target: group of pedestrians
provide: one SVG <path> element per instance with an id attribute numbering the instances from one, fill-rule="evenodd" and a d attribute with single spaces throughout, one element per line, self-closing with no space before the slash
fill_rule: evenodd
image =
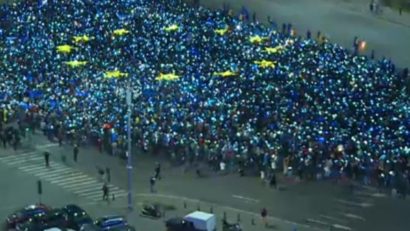
<path id="1" fill-rule="evenodd" d="M 51 155 L 49 151 L 44 151 L 46 152 L 43 152 L 45 166 L 48 167 L 50 167 L 50 155 Z M 78 145 L 75 145 L 73 148 L 73 162 L 75 162 L 75 164 L 78 160 L 79 149 Z M 66 157 L 64 153 L 61 156 L 62 159 L 61 159 L 63 163 L 66 163 Z"/>
<path id="2" fill-rule="evenodd" d="M 51 1 L 40 7 L 28 1 L 0 6 L 1 27 L 0 56 L 1 62 L 0 98 L 4 103 L 1 107 L 16 107 L 31 116 L 49 138 L 79 144 L 90 142 L 114 155 L 124 155 L 126 148 L 127 130 L 131 129 L 134 146 L 152 153 L 163 152 L 177 162 L 209 161 L 215 167 L 223 163 L 228 171 L 240 166 L 243 174 L 250 170 L 258 171 L 269 169 L 273 161 L 286 174 L 296 174 L 303 178 L 324 178 L 332 176 L 344 176 L 373 180 L 379 171 L 394 178 L 399 175 L 408 178 L 410 146 L 409 80 L 408 69 L 400 70 L 388 58 L 374 59 L 361 55 L 355 45 L 352 51 L 324 39 L 320 34 L 315 38 L 308 32 L 306 38 L 295 35 L 291 23 L 276 28 L 232 15 L 230 9 L 212 10 L 201 7 L 192 7 L 179 0 L 130 1 L 108 1 L 75 0 L 69 1 Z M 127 107 L 126 92 L 129 86 L 133 97 L 131 128 L 127 124 Z"/>

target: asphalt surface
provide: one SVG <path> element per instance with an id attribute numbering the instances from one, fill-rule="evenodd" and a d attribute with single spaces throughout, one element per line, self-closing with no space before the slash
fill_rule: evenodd
<path id="1" fill-rule="evenodd" d="M 216 175 L 205 170 L 208 177 L 198 179 L 193 170 L 184 173 L 183 167 L 173 167 L 162 157 L 139 153 L 137 150 L 134 154 L 133 182 L 133 194 L 135 207 L 145 202 L 159 202 L 177 207 L 177 211 L 170 211 L 168 215 L 182 215 L 199 207 L 203 210 L 209 210 L 213 208 L 221 216 L 225 211 L 229 219 L 236 220 L 239 214 L 242 224 L 250 226 L 252 218 L 261 223 L 258 215 L 261 208 L 266 207 L 270 216 L 269 220 L 276 230 L 291 230 L 294 226 L 301 230 L 328 230 L 332 226 L 336 230 L 389 230 L 406 231 L 410 225 L 406 213 L 410 207 L 409 200 L 398 199 L 382 194 L 371 188 L 357 187 L 352 191 L 345 183 L 321 182 L 305 182 L 295 183 L 282 177 L 279 178 L 280 190 L 269 189 L 255 177 L 246 177 L 242 178 L 234 174 L 223 176 Z M 1 149 L 0 165 L 13 168 L 7 175 L 1 174 L 1 185 L 8 185 L 2 188 L 1 195 L 6 195 L 6 201 L 15 201 L 10 204 L 0 205 L 5 208 L 25 204 L 36 199 L 35 195 L 23 200 L 18 199 L 35 193 L 35 180 L 30 180 L 31 183 L 22 184 L 19 179 L 22 172 L 50 182 L 50 188 L 58 186 L 64 191 L 72 194 L 79 203 L 92 204 L 98 207 L 106 204 L 100 200 L 101 193 L 99 184 L 95 182 L 99 177 L 95 166 L 111 168 L 111 184 L 117 194 L 115 202 L 111 206 L 112 212 L 125 213 L 127 205 L 124 192 L 127 188 L 127 173 L 124 160 L 104 154 L 100 154 L 93 148 L 81 147 L 78 162 L 74 163 L 72 159 L 72 147 L 67 145 L 60 147 L 55 144 L 51 144 L 40 135 L 36 135 L 32 140 L 32 145 L 16 152 L 9 150 L 5 151 Z M 46 148 L 51 154 L 51 168 L 60 169 L 69 169 L 79 176 L 63 175 L 68 173 L 64 170 L 50 170 L 63 172 L 60 177 L 44 174 L 43 168 L 44 163 L 41 154 Z M 149 179 L 154 173 L 154 168 L 157 161 L 162 162 L 162 172 L 163 178 L 157 182 L 156 188 L 157 192 L 152 195 L 149 191 Z M 68 197 L 58 191 L 52 194 L 52 202 L 66 203 Z M 126 214 L 138 223 L 142 219 L 137 219 L 135 214 Z M 66 155 L 67 163 L 61 163 L 61 155 Z M 14 191 L 26 193 L 20 196 L 15 196 Z M 258 230 L 256 225 L 247 230 Z M 153 222 L 157 225 L 161 227 L 162 222 Z M 184 201 L 188 208 L 184 210 Z M 78 179 L 70 180 L 73 176 Z M 82 178 L 81 173 L 87 176 Z M 29 157 L 29 161 L 24 160 Z"/>

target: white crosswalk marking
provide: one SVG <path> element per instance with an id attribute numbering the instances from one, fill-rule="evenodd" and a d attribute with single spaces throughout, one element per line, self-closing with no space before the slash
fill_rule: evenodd
<path id="1" fill-rule="evenodd" d="M 40 165 L 42 166 L 34 165 L 30 165 L 30 167 L 19 167 L 19 169 L 22 168 L 24 168 L 24 171 L 29 172 L 35 172 L 40 169 L 43 169 L 47 166 Z"/>
<path id="2" fill-rule="evenodd" d="M 16 168 L 22 171 L 59 186 L 77 195 L 94 201 L 98 201 L 102 200 L 102 189 L 103 183 L 92 177 L 80 171 L 54 161 L 50 160 L 50 167 L 45 167 L 44 157 L 38 152 L 28 152 L 26 153 L 9 155 L 0 157 L 0 163 Z M 124 197 L 128 196 L 126 191 L 116 186 L 108 184 L 110 194 L 115 196 L 115 198 Z"/>
<path id="3" fill-rule="evenodd" d="M 64 182 L 65 184 L 67 183 L 76 182 L 80 182 L 82 178 L 88 178 L 88 176 L 83 175 L 79 175 L 74 177 L 69 177 L 56 180 L 54 179 L 50 180 L 50 182 L 57 184 L 60 182 Z"/>
<path id="4" fill-rule="evenodd" d="M 84 189 L 88 187 L 95 187 L 97 186 L 93 186 L 97 183 L 95 180 L 89 180 L 80 183 L 72 184 L 68 184 L 61 186 L 64 188 L 68 190 L 76 192 L 75 191 L 75 190 L 80 189 Z M 102 183 L 100 182 L 97 184 L 100 185 L 102 188 Z"/>
<path id="5" fill-rule="evenodd" d="M 19 157 L 19 159 L 23 159 L 29 157 L 34 155 L 32 154 L 36 154 L 36 152 L 27 152 L 29 153 L 15 154 L 8 156 L 0 157 L 1 159 L 6 160 L 14 160 L 16 159 L 16 155 L 20 156 Z"/>
<path id="6" fill-rule="evenodd" d="M 71 171 L 54 172 L 44 173 L 36 174 L 36 176 L 45 178 L 46 179 L 58 180 L 59 179 L 64 179 L 68 177 L 72 177 L 74 176 L 81 175 L 81 173 L 77 173 L 73 172 L 70 170 Z"/>
<path id="7" fill-rule="evenodd" d="M 54 179 L 60 176 L 69 174 L 74 172 L 70 169 L 56 169 L 53 167 L 51 167 L 47 169 L 49 170 L 47 171 L 37 173 L 37 176 L 42 177 L 46 177 L 44 178 L 51 177 L 55 177 Z"/>
<path id="8" fill-rule="evenodd" d="M 6 160 L 8 163 L 8 165 L 13 166 L 17 166 L 21 164 L 22 163 L 33 162 L 37 162 L 41 160 L 43 158 L 35 156 L 37 157 L 30 157 L 19 159 L 21 158 L 10 160 Z"/>
<path id="9" fill-rule="evenodd" d="M 33 172 L 33 171 L 35 172 L 41 169 L 45 169 L 46 168 L 45 166 L 31 165 L 27 165 L 23 167 L 18 167 L 18 169 L 28 172 Z"/>
<path id="10" fill-rule="evenodd" d="M 92 191 L 93 191 L 97 188 L 102 188 L 102 184 L 100 183 L 101 184 L 97 184 L 93 183 L 95 184 L 90 184 L 89 186 L 85 186 L 85 187 L 73 190 L 75 193 L 79 194 L 86 193 Z"/>

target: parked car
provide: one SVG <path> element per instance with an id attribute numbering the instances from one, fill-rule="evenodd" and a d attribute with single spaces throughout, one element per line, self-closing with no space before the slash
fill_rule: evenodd
<path id="1" fill-rule="evenodd" d="M 34 231 L 45 230 L 49 228 L 55 227 L 60 228 L 66 228 L 67 226 L 67 221 L 66 216 L 63 210 L 61 209 L 55 209 L 50 211 L 43 215 L 31 218 L 25 222 L 17 225 L 16 228 L 17 231 Z"/>
<path id="2" fill-rule="evenodd" d="M 64 212 L 66 216 L 67 222 L 67 228 L 68 228 L 79 231 L 83 225 L 87 224 L 91 224 L 94 222 L 93 221 L 90 216 L 89 216 L 85 210 L 78 206 L 73 204 L 65 205 L 62 209 Z"/>
<path id="3" fill-rule="evenodd" d="M 24 223 L 29 220 L 35 217 L 40 217 L 46 215 L 46 213 L 50 211 L 52 209 L 51 208 L 41 203 L 39 204 L 30 205 L 16 211 L 10 215 L 6 218 L 6 230 L 15 229 L 18 224 Z"/>
<path id="4" fill-rule="evenodd" d="M 136 231 L 136 229 L 132 226 L 128 225 L 120 227 L 115 228 L 103 229 L 99 227 L 92 224 L 87 224 L 83 226 L 82 225 L 81 231 L 101 231 L 105 230 L 114 231 Z"/>
<path id="5" fill-rule="evenodd" d="M 124 217 L 120 216 L 106 216 L 104 217 L 99 218 L 92 224 L 87 224 L 82 226 L 80 230 L 83 231 L 101 231 L 110 230 L 121 228 L 125 228 L 129 227 L 128 223 Z"/>

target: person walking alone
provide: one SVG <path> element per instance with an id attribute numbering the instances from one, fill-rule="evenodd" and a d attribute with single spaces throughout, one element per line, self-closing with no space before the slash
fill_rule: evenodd
<path id="1" fill-rule="evenodd" d="M 7 140 L 5 132 L 1 131 L 0 132 L 0 139 L 3 145 L 3 148 L 6 149 L 7 147 Z"/>
<path id="2" fill-rule="evenodd" d="M 157 163 L 155 169 L 155 178 L 160 180 L 161 178 L 161 167 L 160 163 Z"/>
<path id="3" fill-rule="evenodd" d="M 79 149 L 77 144 L 76 144 L 73 149 L 73 158 L 74 162 L 77 162 L 78 158 Z"/>
<path id="4" fill-rule="evenodd" d="M 110 168 L 108 167 L 107 166 L 105 170 L 107 170 L 105 172 L 106 176 L 106 180 L 109 184 L 111 180 Z"/>
<path id="5" fill-rule="evenodd" d="M 270 187 L 275 188 L 276 190 L 277 186 L 277 183 L 276 176 L 274 172 L 272 172 L 272 175 L 271 175 L 269 183 Z"/>
<path id="6" fill-rule="evenodd" d="M 150 192 L 153 193 L 155 192 L 154 185 L 155 187 L 156 178 L 155 177 L 151 177 L 150 180 Z"/>
<path id="7" fill-rule="evenodd" d="M 46 151 L 45 153 L 44 151 L 44 155 L 45 163 L 46 167 L 47 167 L 51 166 L 49 165 L 49 161 L 50 153 Z"/>
<path id="8" fill-rule="evenodd" d="M 263 222 L 266 228 L 268 226 L 267 219 L 267 209 L 265 208 L 264 207 L 261 211 L 261 217 Z"/>
<path id="9" fill-rule="evenodd" d="M 104 200 L 109 201 L 109 189 L 107 183 L 104 183 L 102 188 L 103 194 L 103 202 Z"/>

